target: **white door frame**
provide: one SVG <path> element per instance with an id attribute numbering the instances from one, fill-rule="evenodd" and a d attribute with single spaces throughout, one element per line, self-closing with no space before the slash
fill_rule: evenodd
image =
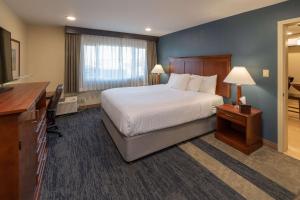
<path id="1" fill-rule="evenodd" d="M 289 20 L 279 21 L 277 25 L 278 33 L 278 68 L 277 66 L 278 81 L 277 88 L 278 86 L 277 94 L 277 98 L 278 102 L 277 106 L 278 110 L 277 114 L 278 116 L 278 122 L 277 126 L 278 130 L 278 151 L 283 152 L 287 151 L 288 147 L 287 132 L 288 131 L 287 126 L 287 114 L 288 106 L 287 108 L 288 96 L 288 82 L 287 78 L 288 76 L 288 72 L 287 65 L 288 67 L 287 36 L 287 28 L 288 26 L 296 24 L 300 22 L 300 18 L 294 18 Z"/>

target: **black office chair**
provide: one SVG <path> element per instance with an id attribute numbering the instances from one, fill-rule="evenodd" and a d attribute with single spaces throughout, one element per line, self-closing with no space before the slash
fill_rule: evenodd
<path id="1" fill-rule="evenodd" d="M 62 134 L 59 132 L 58 127 L 56 124 L 55 118 L 56 116 L 56 112 L 59 100 L 63 91 L 63 85 L 61 84 L 59 85 L 58 85 L 54 94 L 50 99 L 50 101 L 47 110 L 47 133 L 52 133 L 56 134 L 60 137 L 62 137 Z"/>
<path id="2" fill-rule="evenodd" d="M 288 105 L 288 110 L 289 112 L 298 113 L 299 118 L 300 120 L 300 96 L 299 94 L 295 94 L 289 93 L 288 95 L 288 99 L 294 100 L 298 101 L 298 107 Z M 294 77 L 289 76 L 288 79 L 288 88 L 289 90 L 292 85 L 293 80 L 294 82 Z"/>
<path id="3" fill-rule="evenodd" d="M 288 76 L 288 89 L 290 89 L 291 85 L 294 80 L 294 77 Z"/>

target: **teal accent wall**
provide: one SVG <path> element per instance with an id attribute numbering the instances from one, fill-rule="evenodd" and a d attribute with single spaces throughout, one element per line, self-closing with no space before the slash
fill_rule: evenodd
<path id="1" fill-rule="evenodd" d="M 263 110 L 263 137 L 273 142 L 277 143 L 277 22 L 283 20 L 298 17 L 300 17 L 300 0 L 289 0 L 289 1 L 223 19 L 194 27 L 166 35 L 159 38 L 158 47 L 158 62 L 164 66 L 168 71 L 168 57 L 190 56 L 228 54 L 232 54 L 232 66 L 241 65 L 246 66 L 253 78 L 256 82 L 257 86 L 243 86 L 243 93 L 247 98 L 248 103 Z M 262 78 L 262 69 L 266 68 L 270 70 L 270 78 Z M 229 102 L 235 99 L 235 87 L 232 87 L 232 98 L 225 101 Z M 162 82 L 166 82 L 168 79 L 167 75 L 162 76 Z"/>

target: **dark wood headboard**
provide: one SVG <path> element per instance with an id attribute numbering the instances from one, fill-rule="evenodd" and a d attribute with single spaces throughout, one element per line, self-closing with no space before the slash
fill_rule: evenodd
<path id="1" fill-rule="evenodd" d="M 231 88 L 229 84 L 223 82 L 223 81 L 229 73 L 231 69 L 231 55 L 221 55 L 219 56 L 205 56 L 187 57 L 183 57 L 169 58 L 169 73 L 174 73 L 181 74 L 185 73 L 206 76 L 217 75 L 217 81 L 216 94 L 224 97 L 229 98 L 231 94 Z"/>

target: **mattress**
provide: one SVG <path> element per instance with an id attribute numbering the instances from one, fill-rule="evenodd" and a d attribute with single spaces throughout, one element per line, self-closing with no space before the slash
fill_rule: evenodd
<path id="1" fill-rule="evenodd" d="M 101 93 L 101 104 L 103 108 L 120 132 L 126 136 L 133 136 L 153 131 L 178 125 L 199 119 L 206 118 L 216 113 L 215 105 L 216 106 L 223 104 L 223 97 L 211 94 L 173 89 L 164 84 L 158 85 L 137 87 L 117 88 L 106 90 Z"/>

